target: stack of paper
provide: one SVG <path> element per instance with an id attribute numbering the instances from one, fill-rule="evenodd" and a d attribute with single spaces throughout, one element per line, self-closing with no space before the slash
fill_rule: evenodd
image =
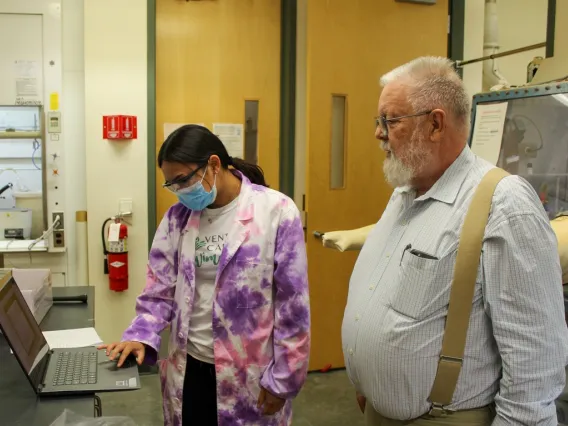
<path id="1" fill-rule="evenodd" d="M 43 332 L 44 336 L 48 343 L 51 349 L 58 348 L 72 348 L 94 346 L 102 345 L 102 340 L 94 328 L 82 328 L 80 329 L 75 329 L 51 331 Z"/>

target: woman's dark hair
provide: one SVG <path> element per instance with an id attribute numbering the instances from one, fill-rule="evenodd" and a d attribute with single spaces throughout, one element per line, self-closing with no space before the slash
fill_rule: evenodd
<path id="1" fill-rule="evenodd" d="M 267 186 L 262 169 L 258 166 L 247 162 L 242 159 L 230 157 L 225 147 L 220 139 L 208 129 L 204 127 L 196 125 L 184 125 L 170 134 L 161 147 L 158 154 L 158 167 L 162 167 L 163 162 L 172 162 L 186 164 L 196 164 L 205 166 L 212 155 L 217 155 L 220 159 L 222 168 L 226 169 L 230 166 L 239 171 L 253 183 L 258 185 Z"/>

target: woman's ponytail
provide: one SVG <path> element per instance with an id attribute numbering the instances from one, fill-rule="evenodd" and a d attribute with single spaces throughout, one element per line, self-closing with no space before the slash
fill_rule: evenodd
<path id="1" fill-rule="evenodd" d="M 263 186 L 268 187 L 264 175 L 262 168 L 257 165 L 249 163 L 239 158 L 231 158 L 230 165 L 235 169 L 240 172 L 246 177 L 254 184 Z"/>

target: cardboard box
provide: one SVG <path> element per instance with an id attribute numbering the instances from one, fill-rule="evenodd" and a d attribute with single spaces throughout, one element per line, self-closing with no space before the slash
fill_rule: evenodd
<path id="1" fill-rule="evenodd" d="M 53 304 L 52 283 L 51 273 L 49 269 L 19 269 L 13 268 L 12 275 L 24 297 L 28 306 L 32 312 L 39 325 Z"/>

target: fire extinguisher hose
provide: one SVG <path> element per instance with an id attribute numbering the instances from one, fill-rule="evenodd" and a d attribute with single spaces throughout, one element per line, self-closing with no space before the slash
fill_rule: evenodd
<path id="1" fill-rule="evenodd" d="M 101 232 L 102 242 L 103 252 L 104 270 L 104 274 L 106 275 L 110 274 L 109 273 L 107 258 L 108 253 L 105 237 L 105 233 L 106 227 L 109 222 L 113 221 L 113 218 L 107 218 L 103 223 Z"/>

